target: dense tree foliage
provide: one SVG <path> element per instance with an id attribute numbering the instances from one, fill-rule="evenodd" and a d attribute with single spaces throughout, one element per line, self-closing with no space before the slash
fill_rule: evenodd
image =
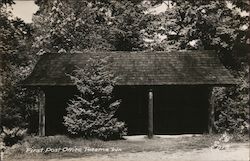
<path id="1" fill-rule="evenodd" d="M 141 33 L 141 29 L 146 28 L 148 17 L 144 12 L 145 8 L 141 6 L 138 2 L 133 2 L 128 0 L 124 1 L 106 1 L 94 0 L 72 1 L 63 1 L 57 0 L 45 7 L 38 0 L 37 3 L 41 5 L 41 9 L 38 14 L 34 19 L 37 30 L 36 35 L 36 41 L 33 46 L 38 50 L 38 54 L 42 54 L 46 52 L 68 52 L 78 50 L 126 50 L 124 51 L 141 50 L 143 47 L 143 41 Z"/>
<path id="2" fill-rule="evenodd" d="M 30 72 L 33 64 L 33 54 L 30 54 L 30 50 L 32 39 L 32 30 L 30 25 L 26 24 L 21 20 L 17 18 L 13 18 L 11 13 L 7 9 L 8 5 L 12 4 L 12 1 L 1 1 L 0 10 L 0 39 L 1 73 L 1 84 L 0 82 L 1 100 L 0 104 L 1 106 L 1 112 L 0 114 L 1 122 L 0 126 L 3 126 L 10 129 L 16 127 L 26 128 L 30 125 L 31 120 L 30 120 L 34 113 L 34 109 L 29 104 L 29 102 L 34 102 L 32 97 L 34 93 L 26 89 L 22 88 L 18 85 L 20 81 L 24 79 Z"/>
<path id="3" fill-rule="evenodd" d="M 149 44 L 153 50 L 169 50 L 192 49 L 198 49 L 217 50 L 225 65 L 232 66 L 239 65 L 241 60 L 246 58 L 248 47 L 247 41 L 248 39 L 248 21 L 247 16 L 240 16 L 240 9 L 235 6 L 229 7 L 229 2 L 225 1 L 210 1 L 176 1 L 175 6 L 169 9 L 165 12 L 158 15 L 158 21 L 156 21 L 148 32 L 149 38 L 158 34 L 164 38 L 161 42 L 157 36 L 154 43 L 150 42 Z"/>
<path id="4" fill-rule="evenodd" d="M 215 98 L 216 110 L 216 118 L 215 127 L 218 131 L 219 132 L 226 132 L 224 131 L 231 133 L 244 134 L 248 132 L 249 132 L 249 90 L 249 81 L 248 77 L 249 73 L 249 69 L 246 69 L 238 73 L 240 74 L 237 78 L 237 85 L 232 87 L 224 88 L 226 87 L 220 88 L 214 88 L 213 93 L 216 99 Z M 246 65 L 245 68 L 247 68 Z"/>

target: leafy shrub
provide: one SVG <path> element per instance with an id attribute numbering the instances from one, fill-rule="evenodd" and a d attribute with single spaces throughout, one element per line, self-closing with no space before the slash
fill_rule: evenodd
<path id="1" fill-rule="evenodd" d="M 36 96 L 37 91 L 35 90 L 30 90 L 25 88 L 21 88 L 17 86 L 9 88 L 9 90 L 3 98 L 3 104 L 2 102 L 3 107 L 2 107 L 0 115 L 1 121 L 0 126 L 8 128 L 8 129 L 19 128 L 27 129 L 28 131 L 26 132 L 31 133 L 36 133 L 38 130 L 38 109 Z"/>
<path id="2" fill-rule="evenodd" d="M 1 135 L 1 137 L 6 146 L 11 146 L 15 144 L 24 138 L 25 134 L 26 136 L 27 129 L 17 128 L 19 127 L 8 129 L 10 128 L 3 127 L 3 131 Z"/>
<path id="3" fill-rule="evenodd" d="M 218 132 L 227 132 L 237 134 L 245 134 L 249 132 L 249 97 L 248 92 L 249 86 L 248 75 L 249 71 L 248 70 L 248 65 L 244 70 L 244 72 L 240 72 L 236 74 L 238 74 L 238 80 L 237 82 L 238 84 L 232 87 L 225 87 L 215 88 L 213 92 L 215 96 L 216 100 L 215 99 L 216 111 L 216 117 L 215 128 L 216 128 Z"/>
<path id="4" fill-rule="evenodd" d="M 71 100 L 67 108 L 67 114 L 64 118 L 64 124 L 67 128 L 70 134 L 77 136 L 82 136 L 86 138 L 96 138 L 105 140 L 114 139 L 118 139 L 127 134 L 124 122 L 119 122 L 114 116 L 120 104 L 120 100 L 115 100 L 112 95 L 113 89 L 117 79 L 114 75 L 107 70 L 108 65 L 107 62 L 107 58 L 104 59 L 90 59 L 88 63 L 84 69 L 76 69 L 70 77 L 73 81 L 80 93 L 74 100 Z"/>

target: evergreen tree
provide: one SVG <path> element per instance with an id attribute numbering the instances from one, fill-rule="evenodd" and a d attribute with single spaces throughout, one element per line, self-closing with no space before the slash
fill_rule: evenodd
<path id="1" fill-rule="evenodd" d="M 64 124 L 72 135 L 82 136 L 86 138 L 97 138 L 105 140 L 114 139 L 118 139 L 126 134 L 126 130 L 124 122 L 119 122 L 114 116 L 115 113 L 120 104 L 120 100 L 115 100 L 112 95 L 113 89 L 117 79 L 111 72 L 107 70 L 107 58 L 98 60 L 91 58 L 85 68 L 81 69 L 76 69 L 70 77 L 73 81 L 80 93 L 74 100 L 71 100 L 67 108 L 67 114 L 64 118 Z"/>

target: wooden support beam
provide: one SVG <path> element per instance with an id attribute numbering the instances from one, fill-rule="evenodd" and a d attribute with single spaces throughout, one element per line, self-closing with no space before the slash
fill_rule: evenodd
<path id="1" fill-rule="evenodd" d="M 38 95 L 38 99 L 39 113 L 39 136 L 44 136 L 46 135 L 45 130 L 45 95 L 44 91 L 40 90 Z"/>
<path id="2" fill-rule="evenodd" d="M 149 139 L 153 138 L 153 93 L 152 89 L 150 89 L 148 95 L 148 137 Z"/>
<path id="3" fill-rule="evenodd" d="M 213 93 L 212 95 L 213 88 L 209 89 L 209 101 L 208 116 L 208 132 L 209 134 L 213 134 L 214 130 L 215 115 L 215 111 L 214 98 Z"/>
<path id="4" fill-rule="evenodd" d="M 4 81 L 6 78 L 5 72 L 6 74 L 6 72 L 4 68 L 4 60 L 3 62 L 4 57 L 3 54 L 0 54 L 0 113 L 2 112 L 3 106 L 3 91 L 4 85 L 6 85 Z M 2 124 L 1 119 L 0 117 L 0 125 Z"/>

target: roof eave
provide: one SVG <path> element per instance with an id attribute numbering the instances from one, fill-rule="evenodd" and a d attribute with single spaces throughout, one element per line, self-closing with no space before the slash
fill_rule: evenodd
<path id="1" fill-rule="evenodd" d="M 117 84 L 117 86 L 210 86 L 223 87 L 227 87 L 236 85 L 239 83 L 235 83 L 231 82 L 233 83 L 176 83 L 160 84 L 134 84 L 130 83 L 124 84 Z M 52 84 L 44 83 L 39 83 L 35 84 L 21 84 L 21 86 L 26 87 L 36 87 L 53 86 L 75 86 L 74 84 L 70 83 L 61 83 L 55 84 L 57 83 Z"/>

